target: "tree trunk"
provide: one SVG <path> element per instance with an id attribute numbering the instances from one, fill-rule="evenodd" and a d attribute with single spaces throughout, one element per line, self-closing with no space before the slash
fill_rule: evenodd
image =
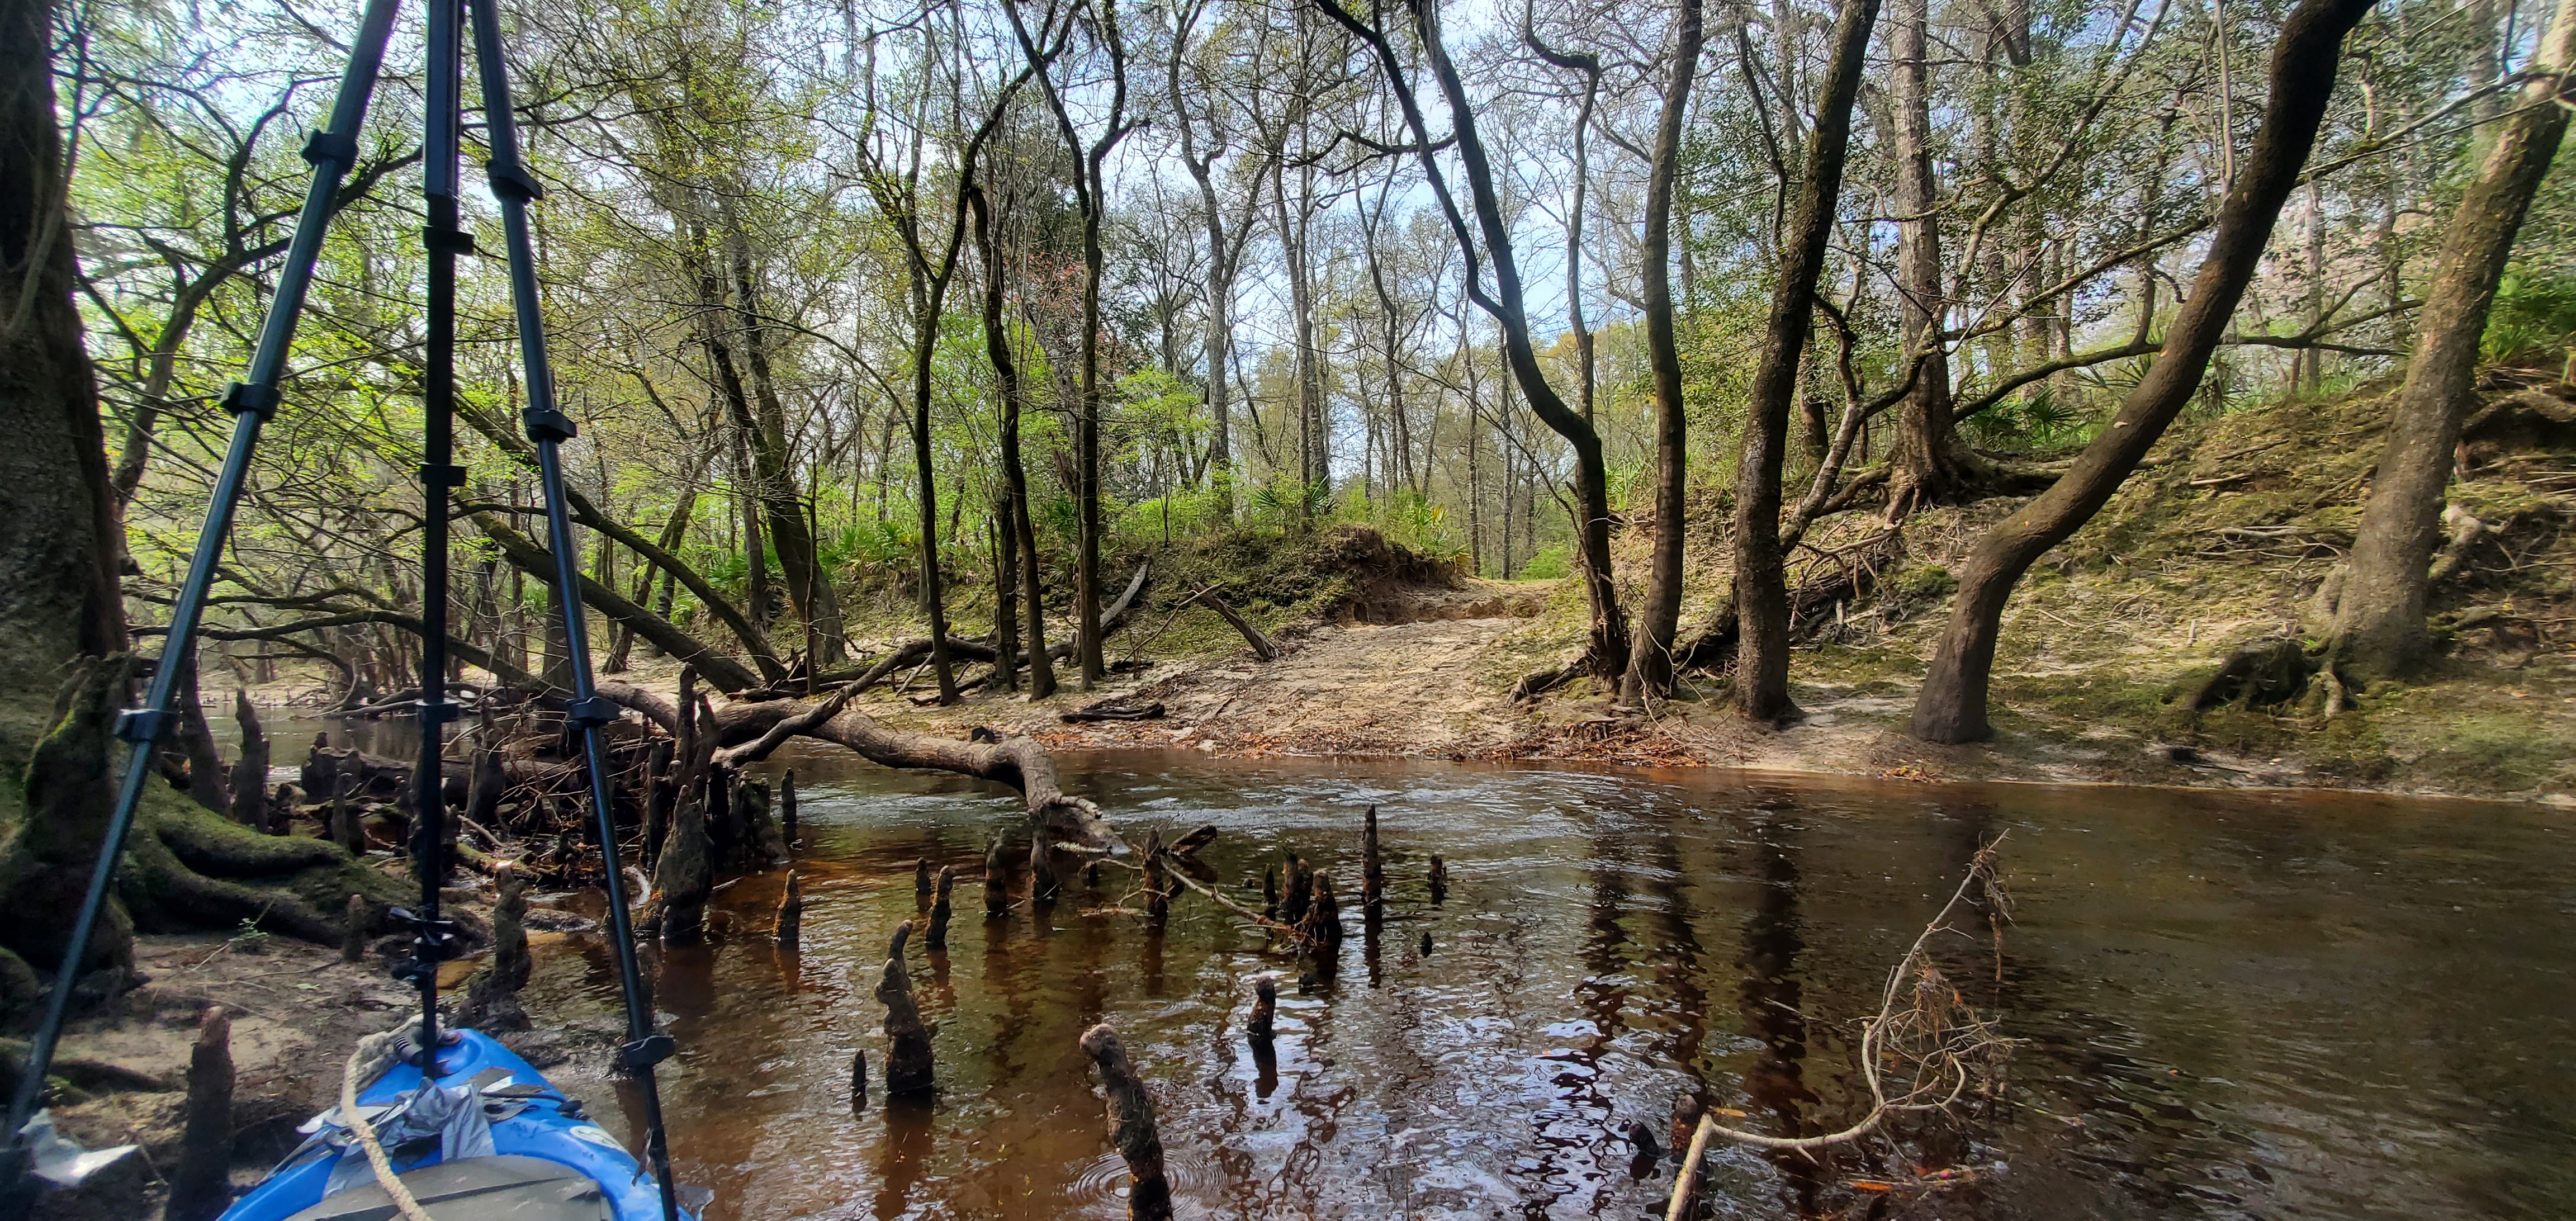
<path id="1" fill-rule="evenodd" d="M 1005 266 L 987 194 L 978 188 L 969 194 L 985 269 L 983 318 L 987 355 L 995 371 L 1001 398 L 1000 448 L 1007 495 L 1008 545 L 1017 550 L 1022 609 L 1026 617 L 1025 645 L 1030 667 L 1030 699 L 1046 699 L 1055 692 L 1057 681 L 1046 643 L 1040 572 L 1019 433 L 1023 388 L 1011 347 L 1005 312 Z"/>
<path id="2" fill-rule="evenodd" d="M 1854 0 L 1843 8 L 1832 33 L 1833 47 L 1809 139 L 1792 228 L 1783 248 L 1762 350 L 1751 385 L 1747 421 L 1738 468 L 1735 595 L 1739 639 L 1736 690 L 1742 715 L 1766 723 L 1796 712 L 1788 692 L 1789 604 L 1780 527 L 1781 473 L 1791 407 L 1814 306 L 1815 288 L 1832 234 L 1849 144 L 1851 116 L 1878 7 L 1875 0 Z"/>
<path id="3" fill-rule="evenodd" d="M 809 668 L 816 672 L 841 663 L 846 655 L 841 611 L 795 489 L 791 451 L 784 409 L 776 391 L 767 348 L 767 319 L 763 316 L 746 235 L 728 217 L 727 250 L 734 277 L 735 308 L 741 327 L 757 415 L 741 414 L 738 398 L 736 422 L 748 444 L 768 543 L 775 551 L 791 602 L 811 636 L 808 652 Z"/>
<path id="4" fill-rule="evenodd" d="M 2568 122 L 2568 99 L 2576 90 L 2558 80 L 2576 51 L 2576 0 L 2557 0 L 2554 18 L 2532 63 L 2514 115 L 2500 130 L 2453 216 L 2419 317 L 2413 353 L 2340 590 L 2332 636 L 2332 658 L 2344 682 L 2368 682 L 2411 672 L 2428 657 L 2432 642 L 2424 626 L 2430 563 L 2441 532 L 2441 518 L 2462 422 L 2475 401 L 2476 364 L 2487 317 L 2525 212 L 2555 156 Z"/>
<path id="5" fill-rule="evenodd" d="M 1671 212 L 1691 85 L 1697 69 L 1703 37 L 1701 0 L 1680 0 L 1677 19 L 1677 47 L 1658 131 L 1646 202 L 1645 230 L 1640 255 L 1650 363 L 1653 377 L 1657 451 L 1655 494 L 1656 530 L 1647 592 L 1623 686 L 1622 701 L 1633 704 L 1670 694 L 1682 591 L 1685 534 L 1686 417 L 1670 280 Z M 1581 337 L 1587 358 L 1589 336 Z"/>
<path id="6" fill-rule="evenodd" d="M 0 449 L 0 748 L 12 765 L 24 760 L 63 676 L 63 665 L 78 655 L 109 655 L 125 648 L 126 630 L 116 574 L 122 552 L 94 381 L 73 296 L 77 276 L 65 200 L 64 159 L 49 52 L 55 41 L 49 2 L 12 0 L 0 9 L 0 303 L 0 423 L 12 443 Z"/>
<path id="7" fill-rule="evenodd" d="M 1906 354 L 1932 353 L 1898 410 L 1891 503 L 1897 511 L 1956 499 L 1970 479 L 1969 460 L 1954 430 L 1948 362 L 1941 334 L 1946 313 L 1937 211 L 1940 205 L 1931 154 L 1928 85 L 1928 0 L 1900 0 L 1892 33 L 1895 206 L 1900 217 L 1897 280 L 1900 333 Z"/>
<path id="8" fill-rule="evenodd" d="M 1466 294 L 1504 327 L 1506 361 L 1534 413 L 1566 441 L 1575 457 L 1576 537 L 1592 625 L 1582 667 L 1605 679 L 1621 673 L 1628 655 L 1628 630 L 1615 588 L 1611 551 L 1606 466 L 1599 433 L 1568 406 L 1547 379 L 1531 341 L 1520 271 L 1491 158 L 1481 137 L 1467 89 L 1439 34 L 1434 6 L 1420 3 L 1412 8 L 1413 25 L 1452 118 L 1457 155 L 1467 175 L 1476 227 L 1494 274 L 1494 292 L 1485 292 L 1476 265 L 1477 243 L 1446 182 L 1423 112 L 1412 90 L 1404 62 L 1382 30 L 1358 19 L 1332 0 L 1321 0 L 1320 7 L 1347 31 L 1369 44 L 1399 105 L 1428 180 L 1467 262 L 1464 272 Z"/>
<path id="9" fill-rule="evenodd" d="M 2270 96 L 2262 125 L 2220 210 L 2208 254 L 2152 368 L 2126 399 L 2114 420 L 2048 490 L 1986 534 L 1963 565 L 1953 610 L 1918 698 L 1910 731 L 1919 738 L 1944 744 L 1980 740 L 1992 735 L 1987 713 L 1990 676 L 2002 612 L 2017 580 L 2036 559 L 2088 522 L 2148 452 L 2198 387 L 2210 357 L 2226 334 L 2235 307 L 2261 261 L 2275 223 L 2314 143 L 2336 77 L 2342 39 L 2370 11 L 2368 0 L 2303 0 L 2285 21 L 2272 58 Z"/>

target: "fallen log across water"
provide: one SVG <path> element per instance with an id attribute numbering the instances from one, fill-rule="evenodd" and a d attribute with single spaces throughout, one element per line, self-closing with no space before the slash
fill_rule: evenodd
<path id="1" fill-rule="evenodd" d="M 785 699 L 708 705 L 710 725 L 699 728 L 720 746 L 767 742 L 772 750 L 789 737 L 803 736 L 843 746 L 871 761 L 888 767 L 945 771 L 1011 786 L 1021 792 L 1032 824 L 1056 840 L 1096 851 L 1112 849 L 1118 841 L 1094 804 L 1062 791 L 1050 754 L 1032 738 L 1012 737 L 985 744 L 893 729 L 846 705 L 826 717 L 813 715 L 820 708 Z M 663 693 L 620 680 L 600 682 L 598 694 L 636 712 L 669 733 L 680 734 L 681 722 L 678 702 Z M 728 751 L 724 757 L 731 767 L 757 761 L 759 755 Z M 772 741 L 770 731 L 784 723 L 791 727 Z"/>

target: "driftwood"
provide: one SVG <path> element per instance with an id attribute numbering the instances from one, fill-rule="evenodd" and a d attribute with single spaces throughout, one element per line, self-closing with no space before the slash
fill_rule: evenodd
<path id="1" fill-rule="evenodd" d="M 1184 607 L 1193 602 L 1205 605 L 1218 614 L 1242 635 L 1258 659 L 1265 661 L 1276 660 L 1277 650 L 1273 642 L 1232 607 L 1219 595 L 1215 586 L 1211 585 L 1195 594 L 1183 603 Z"/>
<path id="2" fill-rule="evenodd" d="M 1147 720 L 1162 719 L 1167 713 L 1167 707 L 1158 701 L 1138 707 L 1121 705 L 1116 699 L 1098 701 L 1081 709 L 1067 711 L 1059 714 L 1061 721 L 1068 723 Z"/>
<path id="3" fill-rule="evenodd" d="M 786 877 L 783 895 L 776 911 L 773 940 L 780 948 L 793 951 L 799 948 L 801 937 L 801 923 L 802 901 L 798 875 L 791 870 Z"/>
<path id="4" fill-rule="evenodd" d="M 180 1153 L 162 1215 L 165 1221 L 214 1221 L 231 1203 L 229 1174 L 235 1135 L 232 1115 L 235 1074 L 229 1051 L 230 1020 L 220 1006 L 207 1008 L 201 1019 L 199 1035 L 191 1051 Z"/>
<path id="5" fill-rule="evenodd" d="M 875 996 L 887 1009 L 884 1028 L 888 1041 L 886 1087 L 890 1098 L 928 1094 L 934 1087 L 933 1052 L 927 1028 L 921 1020 L 913 998 L 911 982 L 904 961 L 904 948 L 914 926 L 908 920 L 899 925 L 890 942 L 889 953 Z"/>
<path id="6" fill-rule="evenodd" d="M 1957 889 L 1888 974 L 1879 1010 L 1859 1023 L 1861 1036 L 1853 1053 L 1873 1105 L 1857 1121 L 1838 1131 L 1803 1137 L 1778 1137 L 1726 1127 L 1707 1109 L 1699 1114 L 1669 1201 L 1667 1221 L 1683 1221 L 1692 1215 L 1697 1178 L 1709 1143 L 1720 1138 L 1770 1152 L 1813 1156 L 1816 1151 L 1860 1140 L 1899 1115 L 1946 1111 L 1972 1093 L 1987 1094 L 1998 1088 L 1999 1075 L 2011 1045 L 1970 1009 L 1933 961 L 1928 947 L 1962 909 L 1982 906 L 1997 923 L 2009 918 L 2009 903 L 1995 869 L 2001 835 L 1977 851 Z"/>
<path id="7" fill-rule="evenodd" d="M 1153 1105 L 1113 1028 L 1105 1024 L 1094 1026 L 1081 1037 L 1080 1044 L 1099 1071 L 1107 1096 L 1107 1120 L 1110 1138 L 1129 1168 L 1128 1215 L 1131 1221 L 1169 1221 L 1172 1215 L 1171 1199 Z"/>

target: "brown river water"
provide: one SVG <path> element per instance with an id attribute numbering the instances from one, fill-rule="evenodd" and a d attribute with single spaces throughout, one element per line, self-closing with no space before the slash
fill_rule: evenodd
<path id="1" fill-rule="evenodd" d="M 1114 869 L 1044 911 L 1022 904 L 987 922 L 979 882 L 985 837 L 1017 823 L 1014 793 L 953 778 L 879 770 L 841 752 L 789 750 L 766 768 L 797 767 L 802 803 L 803 951 L 783 954 L 766 940 L 783 871 L 745 876 L 716 897 L 713 945 L 660 953 L 658 1006 L 682 1050 L 662 1079 L 679 1177 L 715 1189 L 710 1221 L 782 1218 L 1123 1217 L 1123 1178 L 1078 1036 L 1096 1021 L 1116 1026 L 1153 1095 L 1181 1217 L 1636 1218 L 1660 1216 L 1673 1162 L 1641 1168 L 1618 1131 L 1634 1118 L 1663 1134 L 1674 1097 L 1697 1088 L 1763 1132 L 1822 1132 L 1860 1113 L 1851 1044 L 1893 963 L 1951 891 L 1976 845 L 2008 831 L 2003 867 L 2018 910 L 2000 948 L 1963 936 L 1950 951 L 1953 973 L 2019 1045 L 2002 1102 L 1908 1142 L 1908 1155 L 1972 1171 L 1970 1183 L 1911 1200 L 1851 1188 L 1908 1168 L 1847 1152 L 1821 1163 L 1725 1148 L 1710 1178 L 1719 1217 L 2576 1217 L 2576 815 L 2538 808 L 2341 796 L 1877 783 L 1704 771 L 1578 770 L 1377 761 L 1217 761 L 1193 753 L 1063 756 L 1067 787 L 1094 800 L 1131 837 L 1217 825 L 1207 858 L 1231 895 L 1287 847 L 1337 875 L 1351 932 L 1333 978 L 1300 988 L 1301 966 L 1213 903 L 1185 894 L 1162 927 L 1115 907 L 1135 874 Z M 882 1009 L 870 995 L 895 924 L 921 916 L 912 863 L 923 856 L 961 872 L 949 951 L 908 960 L 939 1059 L 936 1100 L 851 1108 L 846 1065 L 861 1046 L 882 1080 Z M 612 1013 L 616 979 L 603 943 L 577 934 L 543 955 L 525 1000 L 538 1021 Z M 1391 896 L 1373 933 L 1356 903 L 1360 810 L 1380 807 Z M 1276 1063 L 1257 1062 L 1242 1036 L 1257 974 L 1281 972 Z M 1447 902 L 1430 903 L 1423 868 L 1434 851 L 1450 862 Z"/>

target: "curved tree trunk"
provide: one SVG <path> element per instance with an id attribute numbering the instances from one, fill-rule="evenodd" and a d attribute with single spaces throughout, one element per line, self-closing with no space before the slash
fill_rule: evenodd
<path id="1" fill-rule="evenodd" d="M 2414 670 L 2431 651 L 2424 618 L 2432 562 L 2461 425 L 2474 400 L 2476 365 L 2486 320 L 2524 214 L 2560 145 L 2575 89 L 2559 78 L 2576 53 L 2576 0 L 2559 0 L 2553 21 L 2529 70 L 2533 78 L 2520 94 L 2518 112 L 2497 136 L 2453 217 L 2419 320 L 2415 348 L 2335 607 L 2332 653 L 2340 677 L 2347 682 L 2380 680 Z"/>
<path id="2" fill-rule="evenodd" d="M 1670 693 L 1682 590 L 1685 536 L 1686 416 L 1670 279 L 1672 206 L 1691 85 L 1697 70 L 1703 39 L 1702 0 L 1679 0 L 1677 20 L 1677 46 L 1659 125 L 1646 201 L 1645 230 L 1640 254 L 1656 425 L 1655 533 L 1647 592 L 1621 692 L 1622 701 L 1632 704 Z M 1576 316 L 1582 356 L 1587 367 L 1583 418 L 1590 421 L 1589 334 L 1580 330 L 1579 304 Z"/>
<path id="3" fill-rule="evenodd" d="M 1769 722 L 1794 713 L 1787 685 L 1790 615 L 1780 523 L 1782 466 L 1790 412 L 1814 306 L 1815 288 L 1831 238 L 1849 144 L 1851 117 L 1878 8 L 1877 0 L 1852 0 L 1844 6 L 1833 32 L 1833 49 L 1809 139 L 1797 206 L 1772 299 L 1764 346 L 1752 382 L 1738 480 L 1734 529 L 1736 544 L 1735 608 L 1738 626 L 1737 693 L 1740 713 L 1751 720 Z"/>
<path id="4" fill-rule="evenodd" d="M 1950 619 L 1920 693 L 1910 728 L 1915 737 L 1942 743 L 1972 742 L 1992 735 L 1987 713 L 1990 676 L 2004 605 L 2027 567 L 2090 520 L 2147 453 L 2196 390 L 2247 284 L 2258 268 L 2279 213 L 2313 146 L 2336 77 L 2342 39 L 2370 10 L 2369 0 L 2303 0 L 2286 20 L 2272 58 L 2270 94 L 2263 122 L 2219 213 L 2208 254 L 2151 370 L 2126 399 L 2116 417 L 2055 484 L 1983 537 L 1964 564 Z"/>

